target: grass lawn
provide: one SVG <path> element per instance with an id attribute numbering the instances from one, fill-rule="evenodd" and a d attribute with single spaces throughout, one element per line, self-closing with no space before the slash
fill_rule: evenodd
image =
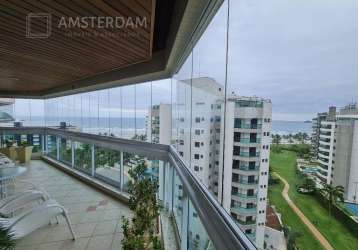
<path id="1" fill-rule="evenodd" d="M 281 181 L 280 184 L 275 184 L 277 185 L 270 186 L 269 191 L 269 195 L 268 193 L 270 204 L 275 205 L 277 210 L 281 213 L 282 219 L 284 224 L 289 226 L 296 231 L 300 232 L 303 235 L 296 239 L 296 243 L 299 249 L 317 249 L 315 250 L 325 249 L 321 245 L 311 233 L 304 223 L 300 219 L 292 210 L 284 199 L 281 194 L 283 188 L 283 184 Z"/>
<path id="2" fill-rule="evenodd" d="M 271 152 L 270 163 L 272 170 L 277 172 L 284 178 L 285 178 L 290 185 L 289 196 L 307 217 L 313 222 L 317 222 L 316 226 L 319 230 L 322 233 L 335 249 L 358 249 L 358 238 L 354 237 L 346 227 L 334 218 L 329 216 L 328 212 L 313 196 L 300 194 L 296 192 L 296 187 L 300 182 L 295 170 L 296 153 L 284 150 L 280 153 Z M 274 204 L 276 200 L 278 200 L 276 196 L 281 194 L 275 191 L 276 187 L 275 186 L 271 192 L 271 197 Z M 306 234 L 305 236 L 298 239 L 299 246 L 302 243 L 299 241 L 305 241 Z M 313 245 L 308 248 L 300 248 L 303 249 L 316 249 L 316 245 Z M 289 225 L 289 217 L 287 222 L 283 221 Z M 280 210 L 280 206 L 276 207 Z M 282 190 L 283 186 L 279 188 Z M 282 213 L 284 213 L 284 209 Z"/>

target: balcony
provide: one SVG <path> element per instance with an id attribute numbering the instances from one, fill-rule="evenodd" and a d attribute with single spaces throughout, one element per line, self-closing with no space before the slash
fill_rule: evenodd
<path id="1" fill-rule="evenodd" d="M 262 129 L 262 124 L 235 124 L 234 129 L 239 132 L 248 132 L 252 131 L 253 132 L 258 132 L 256 131 Z"/>
<path id="2" fill-rule="evenodd" d="M 120 249 L 122 236 L 120 216 L 131 216 L 131 212 L 128 208 L 128 170 L 135 166 L 138 159 L 145 159 L 148 163 L 148 175 L 159 180 L 158 197 L 163 206 L 161 220 L 165 249 L 175 249 L 176 244 L 182 249 L 191 248 L 194 243 L 201 249 L 211 246 L 217 249 L 256 249 L 249 239 L 239 228 L 235 222 L 185 164 L 174 148 L 169 146 L 83 133 L 52 128 L 34 127 L 24 127 L 22 128 L 0 128 L 1 138 L 10 134 L 40 134 L 41 142 L 40 148 L 42 160 L 32 161 L 24 178 L 36 183 L 49 192 L 51 196 L 70 211 L 70 219 L 78 236 L 76 242 L 69 241 L 67 231 L 61 226 L 64 222 L 60 220 L 60 225 L 47 226 L 34 232 L 18 242 L 19 246 L 37 247 L 41 244 L 62 247 L 69 244 L 85 244 L 88 249 Z M 200 236 L 200 242 L 194 242 L 189 232 L 194 232 Z M 170 215 L 174 220 L 168 220 Z M 195 218 L 190 216 L 197 214 Z"/>
<path id="3" fill-rule="evenodd" d="M 256 224 L 256 220 L 249 220 L 245 221 L 238 219 L 237 222 L 241 225 L 255 225 Z"/>
<path id="4" fill-rule="evenodd" d="M 251 144 L 256 144 L 261 143 L 261 138 L 252 139 L 248 138 L 242 138 L 238 141 L 235 141 L 235 145 L 236 143 L 238 144 L 242 144 L 244 146 L 249 146 Z"/>
<path id="5" fill-rule="evenodd" d="M 256 200 L 257 198 L 257 194 L 249 195 L 241 193 L 232 193 L 232 198 L 239 200 L 246 200 L 244 201 L 251 200 Z"/>
<path id="6" fill-rule="evenodd" d="M 260 166 L 258 165 L 253 166 L 245 165 L 240 165 L 238 169 L 244 171 L 258 171 L 260 168 Z"/>
<path id="7" fill-rule="evenodd" d="M 231 206 L 231 211 L 232 211 L 238 214 L 256 214 L 256 209 L 258 208 L 254 207 L 250 207 L 250 208 L 238 206 L 233 206 L 232 208 Z"/>
<path id="8" fill-rule="evenodd" d="M 258 180 L 255 180 L 251 181 L 243 179 L 238 179 L 240 180 L 236 181 L 237 183 L 246 185 L 250 186 L 252 185 L 256 185 L 258 184 Z"/>

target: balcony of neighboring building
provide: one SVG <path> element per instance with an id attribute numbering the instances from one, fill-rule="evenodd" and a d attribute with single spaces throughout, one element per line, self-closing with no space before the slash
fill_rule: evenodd
<path id="1" fill-rule="evenodd" d="M 261 129 L 262 129 L 262 119 L 252 118 L 254 119 L 236 118 L 235 117 L 234 124 L 234 130 L 237 132 L 245 132 L 247 133 L 252 132 L 256 132 Z"/>
<path id="2" fill-rule="evenodd" d="M 329 160 L 329 156 L 330 158 L 329 153 L 330 152 L 326 152 L 320 151 L 318 153 L 318 157 L 321 158 L 328 160 Z"/>
<path id="3" fill-rule="evenodd" d="M 326 145 L 322 145 L 324 144 L 320 145 L 319 145 L 318 149 L 319 151 L 328 152 L 329 154 L 330 150 L 330 146 Z"/>
<path id="4" fill-rule="evenodd" d="M 233 201 L 234 200 L 241 202 L 247 202 L 251 201 L 252 202 L 257 200 L 257 191 L 256 191 L 253 189 L 248 189 L 245 193 L 243 189 L 241 192 L 239 192 L 237 187 L 232 187 L 231 197 Z"/>
<path id="5" fill-rule="evenodd" d="M 328 166 L 329 164 L 329 160 L 325 158 L 318 157 L 317 161 L 319 161 L 317 162 L 323 166 Z"/>
<path id="6" fill-rule="evenodd" d="M 319 134 L 320 140 L 323 139 L 331 139 L 332 135 L 330 134 L 325 134 L 321 133 Z"/>
<path id="7" fill-rule="evenodd" d="M 256 133 L 235 132 L 234 132 L 234 145 L 244 147 L 254 147 L 261 143 L 261 137 Z"/>
<path id="8" fill-rule="evenodd" d="M 319 140 L 319 144 L 326 145 L 331 145 L 331 140 L 329 136 L 329 138 L 325 138 L 320 136 Z"/>

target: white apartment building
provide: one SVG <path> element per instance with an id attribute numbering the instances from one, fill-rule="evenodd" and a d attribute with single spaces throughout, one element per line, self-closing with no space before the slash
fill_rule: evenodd
<path id="1" fill-rule="evenodd" d="M 345 190 L 344 198 L 349 202 L 358 203 L 358 108 L 356 104 L 350 104 L 340 110 L 337 116 L 335 134 L 334 162 L 333 179 L 333 186 L 342 185 Z"/>
<path id="2" fill-rule="evenodd" d="M 313 131 L 312 136 L 312 145 L 314 153 L 318 163 L 318 170 L 316 174 L 316 177 L 319 184 L 323 183 L 330 184 L 332 183 L 333 174 L 334 154 L 334 148 L 336 120 L 336 107 L 330 106 L 328 112 L 318 113 L 316 118 L 313 119 L 312 128 Z"/>
<path id="3" fill-rule="evenodd" d="M 221 158 L 225 164 L 220 163 L 219 178 L 219 200 L 222 200 L 223 207 L 236 219 L 241 229 L 254 240 L 259 248 L 263 246 L 266 215 L 269 162 L 270 146 L 272 106 L 270 101 L 255 97 L 246 97 L 232 96 L 227 99 L 225 115 L 225 139 L 221 140 L 224 145 L 224 151 L 221 151 Z"/>
<path id="4" fill-rule="evenodd" d="M 177 145 L 179 153 L 197 175 L 201 182 L 205 184 L 216 196 L 218 192 L 218 176 L 220 148 L 220 141 L 221 103 L 224 97 L 223 91 L 223 87 L 214 80 L 210 78 L 202 77 L 180 82 L 178 84 L 184 85 L 178 88 L 178 95 L 180 100 L 178 114 L 178 140 Z M 192 113 L 188 111 L 190 103 L 192 106 Z M 188 94 L 189 87 L 191 95 Z M 196 101 L 191 103 L 192 99 Z"/>
<path id="5" fill-rule="evenodd" d="M 316 175 L 322 183 L 331 184 L 333 176 L 332 170 L 334 162 L 334 151 L 335 129 L 336 126 L 335 121 L 321 121 L 319 131 L 319 144 L 318 149 L 317 160 L 319 164 L 318 171 Z"/>
<path id="6" fill-rule="evenodd" d="M 241 229 L 254 240 L 259 248 L 263 248 L 267 197 L 269 162 L 272 105 L 270 101 L 255 97 L 241 97 L 232 95 L 226 99 L 226 110 L 223 104 L 225 100 L 222 86 L 213 79 L 204 77 L 178 82 L 182 85 L 178 89 L 178 105 L 177 146 L 179 154 L 187 161 L 200 180 L 207 186 L 218 199 L 226 210 L 236 219 Z"/>
<path id="7" fill-rule="evenodd" d="M 163 144 L 170 145 L 171 141 L 171 123 L 172 119 L 171 106 L 170 104 L 166 104 L 160 103 L 162 104 L 150 106 L 148 113 L 148 117 L 152 117 L 150 122 L 147 118 L 146 126 L 146 130 L 147 140 L 153 143 L 158 143 Z"/>
<path id="8" fill-rule="evenodd" d="M 356 104 L 350 104 L 343 108 L 337 113 L 335 107 L 331 107 L 325 118 L 318 121 L 320 121 L 317 125 L 319 129 L 319 134 L 318 139 L 314 147 L 318 148 L 317 155 L 317 160 L 319 164 L 319 170 L 316 174 L 320 184 L 324 183 L 343 186 L 345 191 L 344 198 L 349 202 L 358 203 L 358 128 L 358 109 Z"/>

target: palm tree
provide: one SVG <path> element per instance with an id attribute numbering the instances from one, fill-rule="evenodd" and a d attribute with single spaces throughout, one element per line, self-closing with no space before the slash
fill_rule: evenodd
<path id="1" fill-rule="evenodd" d="M 338 186 L 334 186 L 331 184 L 323 184 L 323 189 L 322 187 L 321 191 L 326 198 L 327 198 L 329 207 L 329 216 L 331 216 L 331 206 L 336 203 L 338 199 L 342 201 L 344 200 L 343 196 L 344 192 L 344 187 L 339 185 Z"/>

